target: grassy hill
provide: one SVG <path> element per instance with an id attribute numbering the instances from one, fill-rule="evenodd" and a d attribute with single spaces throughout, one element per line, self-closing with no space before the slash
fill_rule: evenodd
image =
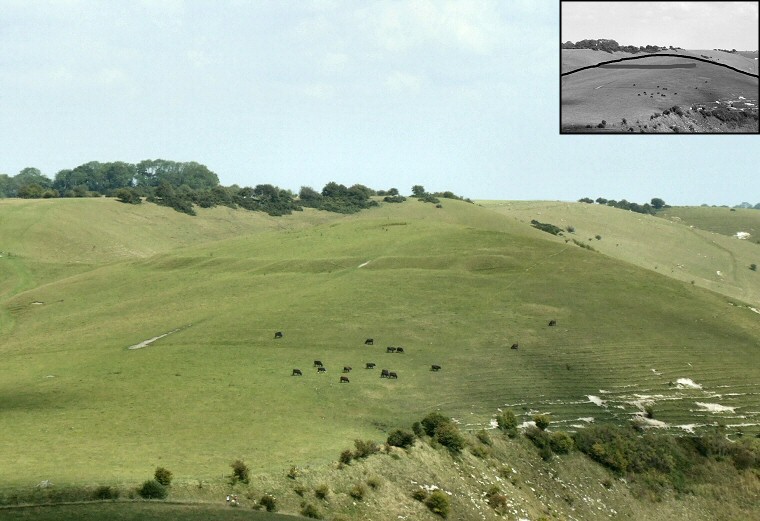
<path id="1" fill-rule="evenodd" d="M 0 219 L 3 278 L 4 341 L 0 347 L 0 460 L 0 490 L 25 489 L 43 480 L 75 486 L 139 483 L 161 464 L 176 473 L 178 496 L 220 497 L 231 460 L 242 457 L 261 476 L 283 476 L 290 467 L 326 468 L 354 438 L 384 440 L 391 429 L 405 427 L 434 409 L 454 418 L 465 431 L 487 428 L 500 408 L 510 407 L 526 422 L 537 412 L 550 413 L 556 426 L 576 430 L 592 421 L 626 423 L 651 401 L 663 426 L 678 434 L 723 421 L 730 432 L 757 433 L 760 410 L 757 357 L 758 317 L 725 289 L 735 283 L 747 303 L 758 294 L 736 269 L 728 282 L 707 280 L 714 265 L 701 260 L 687 268 L 705 276 L 697 284 L 650 267 L 652 245 L 691 239 L 710 256 L 730 237 L 708 239 L 680 224 L 643 216 L 640 243 L 621 236 L 628 223 L 609 212 L 603 229 L 576 221 L 576 237 L 600 233 L 595 249 L 626 249 L 619 258 L 584 249 L 528 226 L 526 208 L 490 208 L 446 199 L 441 209 L 413 200 L 347 216 L 310 211 L 279 219 L 223 209 L 201 210 L 195 219 L 154 205 L 127 207 L 110 199 L 67 201 L 1 202 Z M 533 208 L 537 219 L 561 225 L 552 205 Z M 353 366 L 348 385 L 339 383 L 342 366 Z M 398 372 L 398 380 L 379 379 L 380 368 Z M 312 361 L 321 360 L 329 371 L 318 376 Z M 405 354 L 386 354 L 386 346 L 404 346 Z M 581 216 L 591 205 L 565 205 Z M 141 350 L 128 348 L 162 335 Z M 676 385 L 677 379 L 690 379 L 696 386 Z M 717 413 L 699 403 L 728 408 Z M 305 376 L 291 377 L 292 368 L 300 368 Z"/>

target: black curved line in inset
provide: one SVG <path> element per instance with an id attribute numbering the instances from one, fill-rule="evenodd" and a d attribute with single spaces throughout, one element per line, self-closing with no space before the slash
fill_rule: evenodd
<path id="1" fill-rule="evenodd" d="M 756 78 L 760 78 L 758 75 L 746 72 L 731 66 L 700 58 L 668 53 L 661 54 L 656 54 L 638 57 L 621 58 L 619 59 L 602 62 L 592 65 L 583 67 L 569 72 L 561 73 L 561 77 L 565 76 L 586 70 L 595 68 L 599 68 L 603 65 L 622 62 L 625 61 L 662 57 L 666 56 L 699 61 L 727 68 L 741 74 Z"/>

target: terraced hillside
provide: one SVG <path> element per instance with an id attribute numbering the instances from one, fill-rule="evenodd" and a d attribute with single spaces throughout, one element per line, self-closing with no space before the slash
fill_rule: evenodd
<path id="1" fill-rule="evenodd" d="M 551 413 L 556 424 L 577 430 L 591 421 L 627 422 L 652 400 L 659 420 L 677 433 L 721 420 L 733 431 L 757 432 L 760 404 L 757 343 L 760 325 L 756 314 L 723 295 L 554 238 L 509 215 L 459 201 L 445 201 L 442 209 L 415 201 L 386 205 L 351 216 L 312 212 L 275 219 L 242 212 L 202 211 L 194 218 L 149 205 L 129 208 L 110 200 L 14 202 L 0 204 L 2 237 L 12 237 L 0 263 L 16 282 L 5 288 L 2 305 L 6 315 L 0 372 L 0 459 L 13 464 L 0 467 L 1 486 L 13 487 L 48 479 L 57 483 L 136 482 L 157 465 L 168 466 L 181 479 L 213 480 L 225 473 L 232 458 L 245 458 L 258 473 L 334 461 L 348 439 L 384 439 L 390 429 L 410 424 L 432 410 L 441 409 L 467 429 L 488 428 L 497 409 L 510 406 L 526 421 L 537 411 Z M 101 234 L 79 225 L 63 235 L 51 234 L 48 227 L 96 213 Z M 34 225 L 10 233 L 9 211 L 30 214 L 49 203 Z M 343 366 L 353 366 L 348 384 L 338 383 Z M 379 378 L 382 367 L 398 373 L 398 380 Z M 672 232 L 686 238 L 693 232 L 672 223 Z M 152 252 L 139 238 L 159 237 Z M 317 374 L 313 360 L 323 361 L 328 374 Z M 404 354 L 386 353 L 387 346 L 404 346 Z M 68 249 L 67 244 L 83 244 L 86 236 L 93 246 Z M 122 246 L 109 230 L 124 230 Z M 646 231 L 658 236 L 665 231 L 654 225 Z M 68 252 L 59 261 L 48 251 Z M 138 350 L 128 348 L 161 336 Z M 291 376 L 292 368 L 301 368 L 303 377 Z"/>

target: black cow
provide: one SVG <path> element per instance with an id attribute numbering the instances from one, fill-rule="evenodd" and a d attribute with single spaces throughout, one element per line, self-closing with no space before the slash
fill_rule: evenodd
<path id="1" fill-rule="evenodd" d="M 326 368 L 322 366 L 319 366 L 317 367 L 318 373 L 326 373 Z"/>
<path id="2" fill-rule="evenodd" d="M 396 352 L 396 348 L 394 347 L 389 347 L 391 346 L 387 347 L 387 353 L 392 353 Z"/>
<path id="3" fill-rule="evenodd" d="M 397 353 L 404 353 L 404 348 L 402 347 L 397 347 L 396 350 Z"/>
<path id="4" fill-rule="evenodd" d="M 513 345 L 512 343 L 511 349 L 516 350 L 519 348 L 519 344 L 518 343 L 514 343 Z"/>
<path id="5" fill-rule="evenodd" d="M 380 377 L 383 378 L 389 378 L 389 372 L 387 369 L 383 369 L 382 368 Z"/>
<path id="6" fill-rule="evenodd" d="M 366 369 L 374 369 L 376 364 L 369 362 L 371 363 L 366 363 Z"/>
<path id="7" fill-rule="evenodd" d="M 442 368 L 440 367 L 442 366 L 434 364 L 432 365 L 431 366 L 431 371 L 438 371 Z"/>
<path id="8" fill-rule="evenodd" d="M 389 372 L 388 374 L 388 378 L 391 379 L 391 378 L 395 379 L 399 378 L 398 377 L 396 372 Z"/>
<path id="9" fill-rule="evenodd" d="M 321 367 L 323 366 L 322 362 L 318 360 L 314 360 L 314 362 L 313 366 L 316 367 Z"/>
<path id="10" fill-rule="evenodd" d="M 556 320 L 553 319 L 549 321 L 548 326 L 556 326 L 557 324 Z"/>
<path id="11" fill-rule="evenodd" d="M 301 370 L 296 368 L 297 369 L 293 369 L 292 376 L 302 376 L 302 372 Z"/>
<path id="12" fill-rule="evenodd" d="M 365 345 L 374 345 L 374 340 L 371 338 L 367 338 L 365 341 Z"/>
<path id="13" fill-rule="evenodd" d="M 350 372 L 352 369 L 352 367 L 348 366 L 344 366 L 343 368 L 343 372 L 346 373 Z"/>
<path id="14" fill-rule="evenodd" d="M 283 338 L 283 333 L 281 331 L 277 331 L 274 336 L 275 339 L 278 339 Z"/>
<path id="15" fill-rule="evenodd" d="M 345 376 L 341 376 L 340 379 L 340 383 L 349 383 L 349 378 Z"/>

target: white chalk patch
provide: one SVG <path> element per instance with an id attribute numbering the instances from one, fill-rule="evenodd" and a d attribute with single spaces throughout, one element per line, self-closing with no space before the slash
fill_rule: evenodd
<path id="1" fill-rule="evenodd" d="M 602 85 L 597 87 L 594 89 L 596 90 L 604 86 L 605 85 Z"/>
<path id="2" fill-rule="evenodd" d="M 737 407 L 733 407 L 725 406 L 719 404 L 695 402 L 697 406 L 706 411 L 711 412 L 717 413 L 728 412 L 734 413 Z"/>
<path id="3" fill-rule="evenodd" d="M 536 425 L 535 421 L 526 421 L 524 422 L 518 426 L 518 428 L 523 429 L 525 429 L 529 427 L 535 427 Z"/>
<path id="4" fill-rule="evenodd" d="M 702 389 L 702 385 L 696 383 L 692 380 L 687 378 L 680 378 L 676 380 L 676 386 L 679 388 L 683 388 Z"/>
<path id="5" fill-rule="evenodd" d="M 43 378 L 55 378 L 55 375 L 47 375 Z"/>
<path id="6" fill-rule="evenodd" d="M 689 433 L 694 434 L 694 429 L 700 425 L 696 424 L 685 424 L 683 425 L 677 425 L 676 427 L 681 429 Z"/>
<path id="7" fill-rule="evenodd" d="M 598 406 L 603 407 L 601 406 L 606 406 L 605 403 L 600 397 L 592 395 L 587 395 L 589 402 L 593 403 Z"/>
<path id="8" fill-rule="evenodd" d="M 736 232 L 735 237 L 738 239 L 742 240 L 746 240 L 750 238 L 751 234 L 748 232 L 738 231 L 740 232 Z"/>
<path id="9" fill-rule="evenodd" d="M 660 376 L 661 376 L 662 373 L 658 372 L 656 369 L 652 368 L 651 370 L 655 375 Z"/>
<path id="10" fill-rule="evenodd" d="M 745 97 L 741 96 L 739 96 L 738 99 L 742 100 L 746 99 Z"/>
<path id="11" fill-rule="evenodd" d="M 490 427 L 493 429 L 499 428 L 498 427 L 498 423 L 496 419 L 491 419 L 489 423 Z"/>
<path id="12" fill-rule="evenodd" d="M 660 420 L 657 420 L 643 416 L 644 415 L 637 414 L 635 418 L 638 423 L 642 425 L 647 427 L 660 428 L 667 428 L 668 424 Z"/>
<path id="13" fill-rule="evenodd" d="M 753 307 L 749 307 L 750 310 L 758 314 L 760 314 L 760 310 L 757 310 L 759 309 Z"/>
<path id="14" fill-rule="evenodd" d="M 31 303 L 33 304 L 31 305 L 42 305 L 45 303 L 40 301 L 35 301 Z"/>
<path id="15" fill-rule="evenodd" d="M 369 261 L 365 262 L 359 265 L 358 268 L 359 268 L 363 267 L 367 265 L 372 261 Z"/>
<path id="16" fill-rule="evenodd" d="M 594 421 L 594 417 L 581 417 L 577 419 L 579 420 L 588 423 L 593 423 Z"/>
<path id="17" fill-rule="evenodd" d="M 609 391 L 600 389 L 600 391 L 599 389 L 600 394 L 608 394 L 611 392 Z"/>
<path id="18" fill-rule="evenodd" d="M 722 274 L 720 270 L 717 270 L 716 273 L 718 276 L 722 276 Z"/>
<path id="19" fill-rule="evenodd" d="M 747 102 L 745 102 L 745 105 L 750 106 L 755 106 L 755 104 Z"/>
<path id="20" fill-rule="evenodd" d="M 138 349 L 149 346 L 151 344 L 156 341 L 180 330 L 182 328 L 179 328 L 169 332 L 152 338 L 139 343 L 132 346 L 128 347 L 129 350 L 133 350 Z"/>

